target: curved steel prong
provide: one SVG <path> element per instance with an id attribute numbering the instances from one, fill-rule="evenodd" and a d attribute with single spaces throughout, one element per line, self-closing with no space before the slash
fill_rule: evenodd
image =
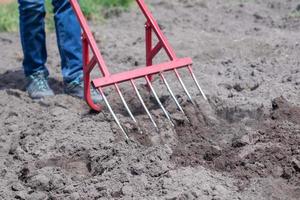
<path id="1" fill-rule="evenodd" d="M 119 86 L 115 83 L 116 84 L 114 84 L 117 91 L 120 97 L 122 102 L 126 109 L 128 113 L 134 122 L 137 123 L 137 121 L 131 111 L 123 95 L 120 90 Z"/>
<path id="2" fill-rule="evenodd" d="M 111 107 L 102 89 L 103 88 L 98 88 L 98 90 L 103 98 L 104 101 L 113 117 L 115 121 L 119 127 L 121 129 L 127 140 L 129 140 L 129 138 L 127 134 L 121 124 L 119 120 L 114 112 Z"/>
<path id="3" fill-rule="evenodd" d="M 156 100 L 163 111 L 165 115 L 170 122 L 172 126 L 175 126 L 173 122 L 172 121 L 171 117 L 169 115 L 168 111 L 166 110 L 158 97 L 158 96 L 153 87 L 150 80 L 149 80 L 148 76 L 145 76 L 145 78 L 147 82 L 147 83 L 151 90 Z"/>
<path id="4" fill-rule="evenodd" d="M 195 82 L 197 86 L 197 87 L 205 100 L 207 101 L 208 100 L 207 97 L 200 86 L 200 85 L 194 73 L 193 72 L 192 68 L 189 64 L 188 68 L 193 78 L 193 79 Z"/>
<path id="5" fill-rule="evenodd" d="M 138 123 L 131 111 L 121 91 L 117 83 L 114 84 L 117 91 L 120 97 L 122 102 L 131 118 L 135 123 L 140 133 L 142 133 L 141 128 L 140 128 Z"/>
<path id="6" fill-rule="evenodd" d="M 175 71 L 176 76 L 178 79 L 181 85 L 189 99 L 194 106 L 194 103 L 192 97 L 186 87 L 179 74 L 177 70 L 178 69 L 174 69 L 174 73 Z"/>
<path id="7" fill-rule="evenodd" d="M 176 97 L 171 89 L 171 88 L 168 83 L 165 77 L 161 72 L 160 75 L 168 90 L 176 104 L 180 111 L 185 115 L 185 113 L 183 109 L 178 101 Z"/>
<path id="8" fill-rule="evenodd" d="M 134 82 L 134 80 L 130 80 L 131 83 L 141 103 L 148 116 L 156 129 L 157 132 L 159 132 L 159 131 L 158 127 L 151 114 L 144 101 L 139 91 Z"/>

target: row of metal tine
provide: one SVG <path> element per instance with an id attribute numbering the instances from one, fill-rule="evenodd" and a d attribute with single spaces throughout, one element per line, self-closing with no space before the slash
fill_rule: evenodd
<path id="1" fill-rule="evenodd" d="M 99 91 L 103 98 L 104 102 L 109 110 L 118 126 L 121 130 L 122 132 L 125 136 L 128 141 L 130 139 L 129 138 L 128 134 L 123 127 L 119 119 L 116 114 L 113 110 L 107 98 L 104 93 L 102 88 L 98 88 Z M 156 131 L 160 132 L 158 126 L 149 110 L 146 105 L 135 83 L 135 80 L 131 79 L 130 81 L 132 86 L 134 89 L 137 96 L 149 118 L 153 124 L 156 130 Z M 150 89 L 158 104 L 162 110 L 164 114 L 172 126 L 176 126 L 173 122 L 169 113 L 163 105 L 152 85 L 152 84 L 148 76 L 144 77 Z M 178 100 L 171 89 L 170 85 L 165 77 L 161 71 L 159 74 L 172 98 L 175 102 L 178 109 L 186 116 L 186 115 L 183 109 Z M 122 102 L 126 109 L 129 115 L 136 125 L 139 127 L 138 123 L 136 119 L 130 109 L 117 83 L 115 83 L 114 86 L 115 87 L 117 92 L 120 97 Z M 184 83 L 177 69 L 176 68 L 172 70 L 174 70 L 175 74 L 190 102 L 194 104 L 193 98 Z M 187 67 L 198 89 L 205 100 L 207 100 L 207 98 L 200 85 L 194 73 L 193 72 L 191 65 L 187 66 Z"/>

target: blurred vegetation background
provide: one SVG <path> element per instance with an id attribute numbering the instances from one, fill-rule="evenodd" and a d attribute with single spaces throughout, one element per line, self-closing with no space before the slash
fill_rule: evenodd
<path id="1" fill-rule="evenodd" d="M 90 20 L 94 20 L 94 21 L 103 19 L 104 15 L 102 11 L 105 9 L 127 9 L 134 0 L 79 0 L 82 9 L 86 17 Z M 18 31 L 19 22 L 18 3 L 14 2 L 0 5 L 0 32 L 14 32 Z M 54 28 L 53 15 L 53 11 L 52 13 L 53 8 L 51 4 L 51 0 L 46 0 L 46 11 L 47 9 L 46 22 L 47 30 L 53 30 Z"/>

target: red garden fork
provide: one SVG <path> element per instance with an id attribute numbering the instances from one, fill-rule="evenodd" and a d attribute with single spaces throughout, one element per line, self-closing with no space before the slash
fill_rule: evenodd
<path id="1" fill-rule="evenodd" d="M 147 20 L 145 25 L 146 53 L 146 66 L 129 71 L 113 74 L 110 73 L 102 56 L 97 46 L 96 41 L 81 10 L 77 0 L 70 0 L 70 2 L 80 23 L 82 30 L 83 53 L 84 87 L 85 98 L 88 105 L 94 110 L 101 111 L 101 106 L 96 104 L 92 101 L 90 88 L 92 83 L 95 88 L 99 91 L 103 98 L 104 102 L 112 115 L 115 121 L 124 134 L 127 139 L 129 139 L 127 134 L 120 121 L 110 105 L 103 91 L 103 88 L 109 86 L 114 86 L 132 120 L 136 123 L 138 123 L 131 111 L 119 87 L 120 83 L 128 81 L 130 82 L 139 100 L 156 129 L 158 130 L 158 127 L 154 119 L 146 105 L 134 81 L 140 78 L 144 78 L 148 86 L 160 107 L 170 123 L 174 126 L 170 115 L 160 100 L 152 85 L 152 76 L 158 74 L 162 79 L 169 92 L 176 104 L 179 110 L 183 113 L 185 112 L 173 92 L 163 73 L 169 71 L 174 71 L 175 74 L 181 86 L 191 102 L 193 102 L 192 96 L 185 85 L 178 71 L 179 68 L 187 68 L 191 75 L 197 87 L 206 101 L 207 99 L 197 80 L 192 68 L 192 58 L 178 58 L 156 21 L 143 0 L 136 0 L 137 3 Z M 163 48 L 171 61 L 153 65 L 152 60 Z M 103 77 L 92 80 L 91 81 L 90 74 L 97 64 Z M 154 46 L 152 46 L 152 41 L 153 31 L 158 39 L 158 43 Z M 93 55 L 90 58 L 89 53 L 90 49 Z"/>

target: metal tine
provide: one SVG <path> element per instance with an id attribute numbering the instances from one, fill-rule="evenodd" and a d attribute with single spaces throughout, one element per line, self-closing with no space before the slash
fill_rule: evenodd
<path id="1" fill-rule="evenodd" d="M 194 73 L 193 72 L 191 65 L 189 65 L 188 68 L 193 78 L 193 79 L 195 82 L 197 86 L 197 87 L 205 100 L 207 101 L 208 100 L 207 97 L 200 86 L 200 85 Z"/>
<path id="2" fill-rule="evenodd" d="M 141 134 L 142 132 L 137 121 L 131 111 L 121 91 L 117 83 L 114 84 L 117 91 L 120 97 L 122 102 L 131 118 L 135 123 L 136 124 L 138 129 Z"/>
<path id="3" fill-rule="evenodd" d="M 131 83 L 140 101 L 148 116 L 156 129 L 157 132 L 159 132 L 159 129 L 151 114 L 144 101 L 138 89 L 135 84 L 134 80 L 130 80 Z"/>
<path id="4" fill-rule="evenodd" d="M 173 122 L 172 121 L 171 117 L 169 115 L 168 111 L 166 110 L 158 97 L 158 96 L 153 87 L 150 80 L 149 80 L 148 76 L 145 76 L 145 80 L 146 78 L 147 83 L 151 90 L 156 100 L 163 111 L 167 118 L 170 122 L 172 126 L 175 126 Z"/>
<path id="5" fill-rule="evenodd" d="M 166 79 L 164 75 L 162 74 L 164 73 L 160 73 L 160 75 L 163 80 L 163 81 L 165 84 L 168 90 L 176 104 L 180 111 L 185 115 L 186 115 L 183 109 L 178 101 L 176 97 L 171 89 L 171 88 Z"/>
<path id="6" fill-rule="evenodd" d="M 98 89 L 100 93 L 103 98 L 103 99 L 109 110 L 111 114 L 112 114 L 115 121 L 119 127 L 121 129 L 127 140 L 129 140 L 129 138 L 127 134 L 121 124 L 119 120 L 111 107 L 102 89 L 103 88 L 98 88 Z"/>
<path id="7" fill-rule="evenodd" d="M 137 123 L 137 121 L 131 111 L 123 95 L 120 90 L 119 86 L 115 83 L 116 84 L 114 84 L 117 91 L 121 99 L 121 100 L 125 107 L 128 113 L 134 122 Z"/>
<path id="8" fill-rule="evenodd" d="M 195 105 L 191 95 L 190 94 L 185 85 L 182 79 L 181 78 L 181 77 L 178 71 L 176 70 L 178 69 L 174 69 L 174 71 L 181 85 L 189 99 L 193 105 Z"/>

